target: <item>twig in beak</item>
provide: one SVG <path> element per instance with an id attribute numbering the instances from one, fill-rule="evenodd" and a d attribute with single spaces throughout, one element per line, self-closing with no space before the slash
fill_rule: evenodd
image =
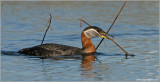
<path id="1" fill-rule="evenodd" d="M 107 35 L 113 38 L 115 37 L 111 35 L 106 33 L 105 35 Z"/>
<path id="2" fill-rule="evenodd" d="M 107 38 L 108 39 L 115 43 L 120 49 L 121 47 L 121 51 L 122 49 L 126 55 L 126 59 L 127 58 L 127 54 L 129 54 L 119 45 L 112 39 L 106 36 Z"/>

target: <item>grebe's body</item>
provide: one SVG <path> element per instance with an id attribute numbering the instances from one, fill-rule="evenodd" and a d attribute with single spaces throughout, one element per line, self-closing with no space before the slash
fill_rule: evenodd
<path id="1" fill-rule="evenodd" d="M 82 54 L 95 53 L 96 51 L 95 47 L 92 42 L 91 39 L 95 37 L 101 37 L 106 38 L 105 34 L 106 36 L 106 34 L 102 29 L 94 26 L 88 26 L 90 27 L 86 27 L 82 32 L 81 35 L 82 49 L 80 48 L 70 46 L 58 44 L 52 44 L 54 43 L 48 44 L 44 44 L 36 46 L 29 48 L 25 48 L 19 51 L 18 53 L 23 54 L 25 54 L 35 56 L 53 56 L 68 55 L 78 55 Z"/>
<path id="2" fill-rule="evenodd" d="M 82 49 L 80 48 L 70 46 L 58 44 L 50 43 L 46 43 L 48 44 L 44 44 L 36 46 L 29 48 L 25 48 L 19 51 L 19 53 L 24 54 L 35 56 L 53 56 L 68 55 L 80 55 L 82 51 Z"/>

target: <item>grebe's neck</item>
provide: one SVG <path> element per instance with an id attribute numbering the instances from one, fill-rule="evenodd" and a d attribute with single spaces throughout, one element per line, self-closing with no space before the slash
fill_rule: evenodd
<path id="1" fill-rule="evenodd" d="M 95 47 L 92 42 L 90 38 L 87 38 L 83 32 L 82 31 L 81 37 L 82 47 L 84 48 L 81 48 L 85 51 L 82 53 L 95 53 L 96 51 Z"/>

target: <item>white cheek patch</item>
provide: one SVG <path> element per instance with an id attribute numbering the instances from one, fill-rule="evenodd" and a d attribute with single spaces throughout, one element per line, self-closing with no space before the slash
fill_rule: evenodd
<path id="1" fill-rule="evenodd" d="M 84 35 L 85 33 L 86 37 L 91 38 L 97 37 L 101 35 L 94 29 L 90 29 L 85 31 L 84 30 Z"/>

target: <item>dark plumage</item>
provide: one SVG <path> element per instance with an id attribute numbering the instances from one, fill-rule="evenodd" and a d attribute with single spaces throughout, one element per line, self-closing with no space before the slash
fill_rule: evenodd
<path id="1" fill-rule="evenodd" d="M 65 45 L 50 43 L 46 44 L 44 44 L 36 46 L 29 48 L 25 48 L 17 52 L 21 54 L 26 54 L 36 56 L 53 56 L 68 55 L 80 55 L 82 51 L 82 49 L 75 47 Z"/>

